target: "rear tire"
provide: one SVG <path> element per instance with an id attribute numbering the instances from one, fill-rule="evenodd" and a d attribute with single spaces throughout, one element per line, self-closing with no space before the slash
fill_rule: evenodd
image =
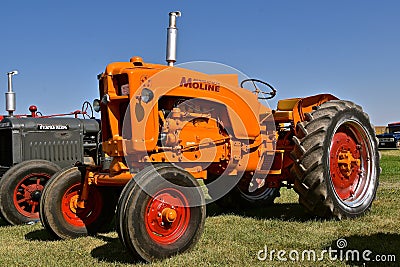
<path id="1" fill-rule="evenodd" d="M 298 124 L 297 129 L 297 136 L 293 138 L 295 147 L 291 154 L 295 163 L 290 171 L 295 177 L 294 189 L 299 195 L 299 202 L 311 213 L 321 217 L 334 217 L 339 218 L 360 216 L 370 209 L 376 194 L 380 174 L 378 145 L 373 128 L 369 121 L 368 115 L 358 106 L 351 102 L 336 100 L 322 104 L 319 108 L 307 116 L 309 120 Z"/>
<path id="2" fill-rule="evenodd" d="M 2 177 L 0 181 L 0 211 L 3 218 L 11 225 L 17 225 L 39 220 L 39 209 L 40 199 L 45 185 L 52 175 L 61 169 L 59 166 L 51 162 L 44 160 L 30 160 L 19 163 L 8 170 Z"/>
<path id="3" fill-rule="evenodd" d="M 122 242 L 136 257 L 149 262 L 170 257 L 176 254 L 190 250 L 199 240 L 203 231 L 205 222 L 205 212 L 204 197 L 199 185 L 192 175 L 182 169 L 169 165 L 162 164 L 158 166 L 156 165 L 150 170 L 146 168 L 140 173 L 126 185 L 120 198 L 118 209 L 119 229 L 118 233 Z"/>
<path id="4" fill-rule="evenodd" d="M 64 169 L 52 177 L 49 181 L 44 191 L 40 209 L 40 214 L 42 225 L 56 237 L 63 239 L 75 238 L 88 235 L 93 235 L 109 227 L 114 217 L 116 198 L 111 189 L 101 188 L 94 186 L 89 186 L 89 198 L 85 203 L 85 208 L 82 209 L 76 206 L 76 202 L 79 198 L 82 185 L 81 182 L 81 173 L 76 166 L 68 169 Z"/>

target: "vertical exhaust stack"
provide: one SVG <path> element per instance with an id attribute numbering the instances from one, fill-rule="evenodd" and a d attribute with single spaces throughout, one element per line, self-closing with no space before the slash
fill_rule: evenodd
<path id="1" fill-rule="evenodd" d="M 13 114 L 13 113 L 16 109 L 16 99 L 15 92 L 13 92 L 12 87 L 12 76 L 19 74 L 17 73 L 19 72 L 15 70 L 7 73 L 8 79 L 8 92 L 6 92 L 6 111 L 8 111 L 10 117 L 11 116 L 12 118 Z"/>
<path id="2" fill-rule="evenodd" d="M 168 66 L 173 66 L 176 61 L 176 55 L 177 37 L 177 33 L 178 29 L 176 27 L 176 18 L 181 16 L 181 12 L 180 11 L 176 11 L 174 12 L 170 12 L 169 15 L 169 26 L 167 29 L 167 43 L 166 60 L 168 64 Z"/>

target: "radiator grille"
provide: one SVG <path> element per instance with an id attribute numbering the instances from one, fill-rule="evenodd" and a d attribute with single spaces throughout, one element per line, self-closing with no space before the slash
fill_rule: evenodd
<path id="1" fill-rule="evenodd" d="M 8 166 L 6 167 L 12 166 L 13 162 L 12 144 L 13 142 L 12 137 L 12 133 L 11 129 L 6 129 L 8 130 L 1 130 L 0 133 L 0 166 Z"/>

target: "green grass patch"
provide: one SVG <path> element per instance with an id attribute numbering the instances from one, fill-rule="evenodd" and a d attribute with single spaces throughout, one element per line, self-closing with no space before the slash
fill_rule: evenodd
<path id="1" fill-rule="evenodd" d="M 240 214 L 227 214 L 214 205 L 210 205 L 207 210 L 208 214 L 205 231 L 200 241 L 193 251 L 157 263 L 145 264 L 136 262 L 120 243 L 117 234 L 113 232 L 96 236 L 63 241 L 53 240 L 40 224 L 17 226 L 8 226 L 0 219 L 0 266 L 261 266 L 347 266 L 351 265 L 362 266 L 362 262 L 325 258 L 321 261 L 291 261 L 288 257 L 289 251 L 295 259 L 295 251 L 315 251 L 318 258 L 324 250 L 337 249 L 337 239 L 344 238 L 348 245 L 342 250 L 372 251 L 371 257 L 378 255 L 395 255 L 397 262 L 379 264 L 375 261 L 366 263 L 366 266 L 395 266 L 400 264 L 400 159 L 400 150 L 384 150 L 382 154 L 381 164 L 382 170 L 377 196 L 371 211 L 364 216 L 355 219 L 338 221 L 316 219 L 306 213 L 297 202 L 297 195 L 293 190 L 281 189 L 281 196 L 274 205 L 260 209 L 247 211 Z M 269 258 L 263 261 L 257 260 L 257 254 L 266 248 L 269 253 L 274 250 L 272 262 Z M 278 254 L 279 250 L 285 251 L 288 261 L 280 261 Z"/>

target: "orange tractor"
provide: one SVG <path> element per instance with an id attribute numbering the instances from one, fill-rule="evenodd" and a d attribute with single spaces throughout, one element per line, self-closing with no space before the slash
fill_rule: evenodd
<path id="1" fill-rule="evenodd" d="M 270 84 L 254 79 L 246 79 L 240 83 L 238 74 L 217 74 L 213 75 L 174 66 L 176 50 L 176 19 L 181 13 L 171 11 L 167 39 L 167 66 L 145 62 L 139 57 L 132 57 L 129 62 L 110 63 L 99 77 L 100 100 L 94 102 L 101 113 L 102 148 L 105 156 L 99 166 L 77 163 L 74 167 L 64 169 L 53 176 L 44 189 L 40 207 L 41 220 L 46 229 L 59 238 L 71 238 L 99 232 L 110 222 L 116 210 L 116 227 L 120 240 L 135 256 L 147 261 L 165 258 L 192 248 L 199 239 L 204 227 L 206 201 L 216 201 L 222 205 L 233 204 L 243 209 L 253 206 L 263 206 L 272 202 L 279 194 L 280 187 L 293 187 L 299 195 L 299 201 L 310 213 L 323 217 L 357 217 L 369 210 L 376 195 L 380 171 L 376 137 L 367 114 L 354 103 L 338 99 L 332 95 L 324 94 L 309 97 L 280 100 L 274 111 L 262 104 L 260 99 L 274 98 L 276 91 Z M 205 200 L 204 193 L 205 187 L 213 200 Z M 271 91 L 260 90 L 263 85 Z M 204 180 L 204 185 L 200 186 L 198 180 Z"/>

